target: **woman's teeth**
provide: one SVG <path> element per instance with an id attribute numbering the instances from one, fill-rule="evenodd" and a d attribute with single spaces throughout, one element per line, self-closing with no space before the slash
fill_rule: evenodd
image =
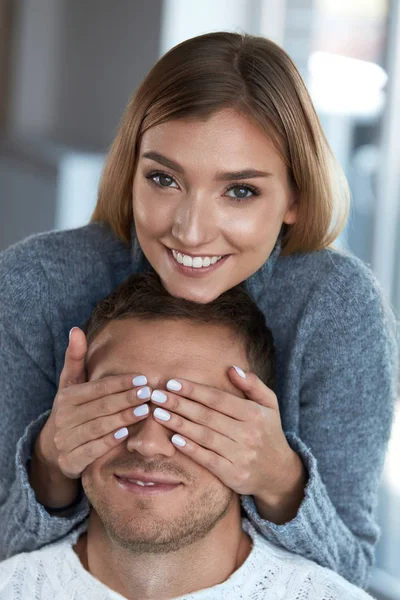
<path id="1" fill-rule="evenodd" d="M 183 264 L 185 266 L 192 267 L 196 268 L 207 267 L 215 263 L 222 258 L 222 256 L 200 257 L 192 257 L 181 253 L 176 251 L 177 250 L 172 250 L 172 253 L 175 259 L 179 264 Z"/>

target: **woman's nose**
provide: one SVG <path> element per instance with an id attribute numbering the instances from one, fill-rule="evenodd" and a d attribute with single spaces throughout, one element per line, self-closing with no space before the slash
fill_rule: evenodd
<path id="1" fill-rule="evenodd" d="M 135 425 L 132 429 L 132 434 L 130 431 L 127 441 L 127 449 L 132 452 L 136 451 L 144 456 L 149 457 L 160 455 L 171 457 L 175 454 L 176 449 L 170 440 L 174 433 L 155 420 L 153 414 L 156 407 L 149 402 L 150 413 L 145 419 Z"/>
<path id="2" fill-rule="evenodd" d="M 178 242 L 182 249 L 187 249 L 204 246 L 215 238 L 215 231 L 216 221 L 212 216 L 212 198 L 202 193 L 196 194 L 187 194 L 179 203 L 175 211 L 173 224 L 171 233 Z"/>

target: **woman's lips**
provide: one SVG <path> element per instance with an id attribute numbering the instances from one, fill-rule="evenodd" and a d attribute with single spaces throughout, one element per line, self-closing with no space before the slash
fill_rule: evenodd
<path id="1" fill-rule="evenodd" d="M 185 266 L 177 262 L 174 257 L 171 249 L 165 247 L 168 257 L 176 271 L 184 275 L 191 277 L 203 277 L 220 268 L 226 261 L 229 257 L 229 254 L 224 256 L 218 261 L 212 265 L 206 267 L 202 267 L 198 268 Z"/>

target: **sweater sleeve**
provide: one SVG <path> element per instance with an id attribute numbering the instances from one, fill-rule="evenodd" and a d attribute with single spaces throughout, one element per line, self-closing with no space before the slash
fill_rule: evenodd
<path id="1" fill-rule="evenodd" d="M 364 267 L 349 271 L 338 266 L 315 302 L 311 302 L 305 318 L 308 333 L 301 359 L 300 408 L 299 435 L 286 431 L 288 442 L 304 461 L 309 477 L 303 501 L 294 519 L 280 526 L 260 518 L 252 495 L 242 497 L 242 504 L 249 518 L 268 540 L 289 550 L 302 555 L 337 572 L 349 581 L 361 587 L 367 586 L 379 531 L 374 514 L 387 446 L 390 435 L 397 384 L 397 363 L 396 323 L 392 311 L 385 301 L 375 280 Z"/>
<path id="2" fill-rule="evenodd" d="M 36 438 L 47 419 L 57 390 L 53 352 L 53 340 L 47 317 L 47 311 L 49 299 L 45 274 L 34 252 L 34 247 L 28 240 L 0 254 L 0 347 L 0 401 L 1 405 L 0 440 L 0 561 L 21 552 L 35 550 L 69 533 L 76 523 L 80 522 L 89 514 L 86 495 L 70 516 L 63 517 L 51 516 L 37 500 L 29 482 L 27 464 L 32 452 Z"/>

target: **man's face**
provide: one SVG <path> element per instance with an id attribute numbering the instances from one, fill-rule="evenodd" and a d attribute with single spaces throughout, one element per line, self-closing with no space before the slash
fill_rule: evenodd
<path id="1" fill-rule="evenodd" d="M 150 403 L 150 414 L 146 419 L 129 427 L 129 436 L 125 441 L 92 463 L 82 474 L 83 486 L 93 508 L 91 518 L 97 519 L 108 536 L 124 547 L 138 553 L 166 553 L 186 546 L 206 536 L 216 524 L 238 509 L 238 496 L 215 476 L 179 451 L 170 441 L 174 433 L 155 420 L 152 414 L 156 406 Z M 184 320 L 142 321 L 133 318 L 120 321 L 111 321 L 96 337 L 88 351 L 88 380 L 96 380 L 108 375 L 127 373 L 146 375 L 150 388 L 165 389 L 166 381 L 180 377 L 223 390 L 243 398 L 243 393 L 230 382 L 226 369 L 235 364 L 249 370 L 245 349 L 228 327 L 213 325 L 200 325 Z M 181 484 L 166 492 L 151 496 L 141 496 L 124 488 L 116 477 L 116 473 L 130 473 L 134 471 L 180 481 Z"/>

